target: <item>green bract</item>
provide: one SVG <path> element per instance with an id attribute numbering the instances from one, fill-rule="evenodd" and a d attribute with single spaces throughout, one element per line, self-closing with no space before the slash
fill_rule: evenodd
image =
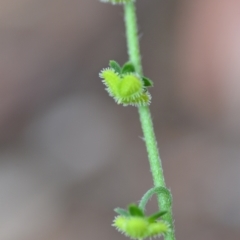
<path id="1" fill-rule="evenodd" d="M 136 73 L 134 67 L 131 63 L 125 63 L 121 69 L 120 65 L 114 61 L 109 62 L 110 67 L 102 70 L 99 76 L 102 78 L 108 92 L 110 96 L 114 98 L 114 99 L 118 104 L 122 104 L 125 106 L 131 105 L 134 106 L 146 106 L 150 104 L 151 96 L 147 90 L 147 86 L 148 87 L 154 86 L 151 80 Z"/>

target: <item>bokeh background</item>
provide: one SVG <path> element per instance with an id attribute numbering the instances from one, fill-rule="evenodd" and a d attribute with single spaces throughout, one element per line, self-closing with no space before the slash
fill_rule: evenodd
<path id="1" fill-rule="evenodd" d="M 118 106 L 108 97 L 98 76 L 99 71 L 108 65 L 110 59 L 116 60 L 122 64 L 127 60 L 122 8 L 101 3 L 95 0 L 1 0 L 0 5 L 0 168 L 0 240 L 87 240 L 126 239 L 110 226 L 114 216 L 113 207 L 124 207 L 129 203 L 138 201 L 152 185 L 151 177 L 136 108 Z M 240 110 L 240 2 L 236 0 L 138 0 L 137 5 L 139 20 L 139 30 L 145 75 L 153 79 L 155 86 L 151 91 L 153 98 L 151 108 L 168 187 L 172 190 L 174 200 L 173 205 L 177 239 L 210 240 L 240 240 Z M 156 211 L 156 200 L 152 199 L 148 206 L 148 213 Z"/>

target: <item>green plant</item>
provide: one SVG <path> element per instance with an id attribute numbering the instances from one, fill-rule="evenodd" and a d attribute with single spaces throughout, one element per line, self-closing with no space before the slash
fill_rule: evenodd
<path id="1" fill-rule="evenodd" d="M 148 78 L 143 75 L 138 37 L 137 19 L 134 0 L 100 0 L 103 2 L 108 2 L 114 4 L 122 4 L 124 9 L 124 13 L 129 61 L 121 67 L 116 61 L 110 60 L 109 67 L 101 71 L 100 76 L 110 96 L 119 104 L 126 106 L 130 105 L 138 107 L 139 115 L 149 160 L 154 186 L 142 198 L 138 206 L 133 204 L 129 205 L 128 210 L 117 208 L 115 210 L 118 214 L 113 223 L 116 228 L 127 236 L 133 239 L 144 239 L 163 235 L 165 240 L 174 240 L 175 238 L 172 214 L 172 200 L 170 191 L 166 188 L 161 161 L 158 149 L 151 116 L 149 108 L 151 96 L 147 89 L 153 86 L 153 82 Z M 159 211 L 149 216 L 144 215 L 146 204 L 153 194 L 156 194 L 158 199 Z"/>

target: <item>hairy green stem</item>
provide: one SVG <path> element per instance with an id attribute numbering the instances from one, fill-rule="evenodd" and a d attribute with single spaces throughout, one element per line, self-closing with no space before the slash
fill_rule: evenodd
<path id="1" fill-rule="evenodd" d="M 141 208 L 145 213 L 145 209 L 146 205 L 151 198 L 154 194 L 158 194 L 162 196 L 162 195 L 166 195 L 167 199 L 168 197 L 169 203 L 168 201 L 169 206 L 165 207 L 167 208 L 171 207 L 172 199 L 170 191 L 166 188 L 162 187 L 155 187 L 150 189 L 143 195 L 143 196 L 139 203 L 139 208 Z"/>
<path id="2" fill-rule="evenodd" d="M 161 187 L 166 188 L 161 161 L 158 149 L 151 116 L 150 112 L 149 107 L 145 106 L 146 107 L 138 107 L 139 116 L 143 132 L 148 155 L 151 170 L 154 184 L 155 187 Z M 138 36 L 138 31 L 135 4 L 134 2 L 124 3 L 124 12 L 126 32 L 129 59 L 135 67 L 137 73 L 142 74 L 141 56 L 140 51 Z M 171 232 L 165 236 L 165 240 L 175 240 L 174 229 L 172 214 L 171 200 L 168 195 L 164 194 L 158 194 L 158 204 L 161 211 L 167 210 L 167 214 L 162 217 L 165 220 L 170 224 Z"/>

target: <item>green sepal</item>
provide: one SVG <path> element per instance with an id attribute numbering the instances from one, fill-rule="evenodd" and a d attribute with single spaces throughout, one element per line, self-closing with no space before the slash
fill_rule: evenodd
<path id="1" fill-rule="evenodd" d="M 120 208 L 115 208 L 114 211 L 120 215 L 126 217 L 130 216 L 130 214 L 127 210 Z"/>
<path id="2" fill-rule="evenodd" d="M 144 213 L 143 212 L 137 205 L 133 204 L 132 204 L 128 206 L 128 210 L 131 216 L 142 217 L 144 217 Z"/>
<path id="3" fill-rule="evenodd" d="M 162 216 L 166 214 L 168 212 L 166 211 L 162 211 L 155 213 L 151 215 L 147 218 L 149 222 L 154 222 Z"/>
<path id="4" fill-rule="evenodd" d="M 130 62 L 126 62 L 123 66 L 121 70 L 122 75 L 123 74 L 130 73 L 134 73 L 135 72 L 135 68 L 133 64 Z"/>
<path id="5" fill-rule="evenodd" d="M 109 65 L 109 66 L 115 70 L 115 72 L 119 73 L 120 75 L 122 70 L 119 64 L 115 61 L 114 60 L 110 60 Z"/>
<path id="6" fill-rule="evenodd" d="M 144 87 L 153 87 L 153 81 L 146 77 L 142 76 L 142 80 L 144 84 Z"/>

